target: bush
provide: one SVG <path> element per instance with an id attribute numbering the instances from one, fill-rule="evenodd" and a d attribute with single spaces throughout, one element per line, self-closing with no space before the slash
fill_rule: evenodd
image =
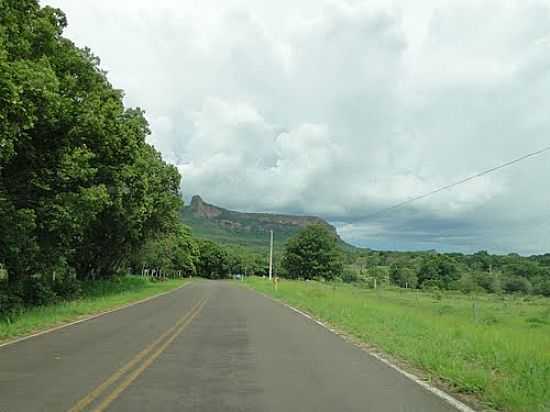
<path id="1" fill-rule="evenodd" d="M 499 273 L 481 272 L 474 272 L 473 276 L 477 284 L 486 291 L 490 293 L 498 293 L 500 290 Z"/>
<path id="2" fill-rule="evenodd" d="M 10 318 L 22 312 L 24 308 L 24 303 L 22 298 L 16 294 L 12 293 L 12 292 L 8 287 L 7 282 L 0 282 L 0 318 Z"/>
<path id="3" fill-rule="evenodd" d="M 341 280 L 346 283 L 353 283 L 358 282 L 362 280 L 361 276 L 354 272 L 349 271 L 345 271 L 342 275 Z"/>
<path id="4" fill-rule="evenodd" d="M 82 294 L 82 285 L 80 281 L 72 276 L 68 276 L 53 282 L 53 290 L 56 295 L 59 299 L 66 300 L 73 300 L 79 298 Z"/>
<path id="5" fill-rule="evenodd" d="M 507 293 L 523 293 L 527 294 L 531 292 L 532 287 L 531 283 L 525 278 L 518 276 L 509 276 L 503 283 L 503 290 Z"/>
<path id="6" fill-rule="evenodd" d="M 54 292 L 52 282 L 41 278 L 26 278 L 23 283 L 23 298 L 25 305 L 32 306 L 40 306 L 57 302 L 56 292 Z"/>
<path id="7" fill-rule="evenodd" d="M 546 280 L 542 280 L 539 284 L 538 283 L 535 289 L 535 293 L 546 297 L 550 297 L 550 279 Z"/>
<path id="8" fill-rule="evenodd" d="M 427 280 L 422 283 L 421 288 L 427 291 L 438 291 L 441 289 L 441 285 L 439 281 L 432 279 L 428 280 Z"/>
<path id="9" fill-rule="evenodd" d="M 460 279 L 457 283 L 457 289 L 461 291 L 461 292 L 465 294 L 469 294 L 475 291 L 477 287 L 477 285 L 475 281 L 470 273 L 464 273 Z"/>

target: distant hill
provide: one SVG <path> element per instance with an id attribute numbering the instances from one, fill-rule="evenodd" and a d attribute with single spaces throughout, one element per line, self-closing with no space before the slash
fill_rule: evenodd
<path id="1" fill-rule="evenodd" d="M 225 209 L 205 202 L 200 196 L 196 195 L 192 199 L 191 204 L 183 208 L 182 221 L 189 226 L 197 237 L 212 240 L 220 243 L 259 248 L 268 247 L 270 230 L 274 231 L 275 246 L 278 250 L 283 247 L 287 240 L 301 229 L 312 224 L 320 224 L 325 226 L 334 233 L 342 247 L 348 249 L 354 247 L 344 242 L 337 234 L 335 227 L 319 217 L 310 216 L 288 215 L 265 213 L 246 213 Z"/>

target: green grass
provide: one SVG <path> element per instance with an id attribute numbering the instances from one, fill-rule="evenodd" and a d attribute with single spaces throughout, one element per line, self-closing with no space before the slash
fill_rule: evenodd
<path id="1" fill-rule="evenodd" d="M 459 294 L 433 294 L 407 290 L 369 290 L 349 285 L 281 280 L 278 291 L 274 292 L 270 282 L 259 278 L 249 278 L 245 283 L 255 289 L 285 301 L 369 344 L 447 383 L 454 391 L 473 395 L 490 407 L 505 411 L 523 412 L 550 411 L 550 299 L 538 298 L 504 297 L 489 295 L 472 297 Z"/>
<path id="2" fill-rule="evenodd" d="M 12 320 L 4 319 L 0 321 L 0 342 L 29 334 L 78 319 L 86 316 L 117 308 L 126 304 L 168 291 L 183 285 L 187 280 L 168 280 L 164 282 L 153 282 L 135 277 L 123 277 L 115 280 L 88 282 L 83 285 L 83 297 L 77 300 L 40 307 L 30 308 Z"/>

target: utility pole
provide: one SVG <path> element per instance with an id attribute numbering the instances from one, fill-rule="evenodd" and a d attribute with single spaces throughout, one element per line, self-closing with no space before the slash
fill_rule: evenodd
<path id="1" fill-rule="evenodd" d="M 270 230 L 270 247 L 269 266 L 269 277 L 270 281 L 272 279 L 273 265 L 273 230 Z"/>

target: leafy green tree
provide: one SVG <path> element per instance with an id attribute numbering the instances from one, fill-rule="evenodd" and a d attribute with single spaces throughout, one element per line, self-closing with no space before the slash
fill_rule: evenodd
<path id="1" fill-rule="evenodd" d="M 342 276 L 343 271 L 343 266 L 335 235 L 322 225 L 310 225 L 303 229 L 288 241 L 284 252 L 282 264 L 287 271 L 289 276 L 295 278 L 311 279 L 315 278 L 332 279 Z"/>
<path id="2" fill-rule="evenodd" d="M 401 287 L 416 288 L 418 282 L 418 278 L 415 270 L 408 267 L 403 267 L 399 265 L 395 264 L 390 267 L 389 277 L 392 283 Z"/>

